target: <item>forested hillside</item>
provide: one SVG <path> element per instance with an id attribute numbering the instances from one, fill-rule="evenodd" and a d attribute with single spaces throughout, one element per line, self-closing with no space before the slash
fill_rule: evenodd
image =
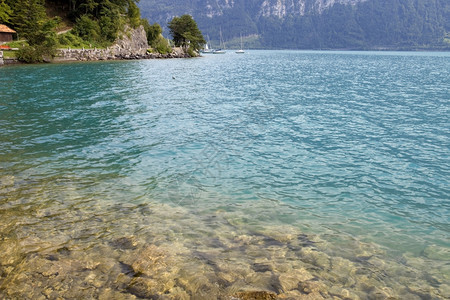
<path id="1" fill-rule="evenodd" d="M 36 35 L 39 32 L 44 32 L 40 35 L 49 35 L 52 30 L 59 27 L 73 28 L 73 33 L 84 40 L 92 43 L 101 44 L 108 44 L 115 40 L 120 29 L 126 24 L 136 27 L 141 24 L 140 13 L 135 0 L 27 0 L 0 0 L 8 10 L 0 21 L 15 29 L 19 35 L 29 39 Z"/>
<path id="2" fill-rule="evenodd" d="M 333 49 L 449 49 L 450 41 L 444 37 L 450 33 L 450 1 L 446 0 L 279 0 L 219 0 L 215 1 L 207 0 L 141 0 L 139 4 L 143 16 L 164 24 L 173 16 L 188 13 L 193 15 L 203 33 L 217 43 L 220 28 L 226 41 L 235 41 L 241 33 L 248 41 L 253 40 L 251 46 L 266 48 Z"/>
<path id="3" fill-rule="evenodd" d="M 15 44 L 22 48 L 18 52 L 19 61 L 31 62 L 42 61 L 53 56 L 57 47 L 83 48 L 81 47 L 106 47 L 112 44 L 122 34 L 127 34 L 124 29 L 137 27 L 143 25 L 147 33 L 147 39 L 158 51 L 165 52 L 170 51 L 166 40 L 160 35 L 162 30 L 158 24 L 150 25 L 148 21 L 140 18 L 140 9 L 136 4 L 137 0 L 11 0 L 0 0 L 0 22 L 7 25 L 17 31 L 18 36 L 22 41 Z"/>

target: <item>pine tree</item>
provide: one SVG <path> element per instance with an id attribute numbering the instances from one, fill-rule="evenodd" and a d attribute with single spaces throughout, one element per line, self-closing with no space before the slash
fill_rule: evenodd
<path id="1" fill-rule="evenodd" d="M 15 27 L 21 36 L 27 39 L 29 46 L 21 49 L 18 54 L 18 58 L 26 62 L 44 61 L 44 57 L 52 57 L 55 53 L 57 45 L 56 33 L 54 30 L 59 22 L 58 18 L 49 19 L 46 14 L 44 6 L 44 0 L 18 0 L 14 8 L 14 12 L 15 14 L 13 20 Z"/>
<path id="2" fill-rule="evenodd" d="M 0 0 L 0 23 L 8 23 L 10 19 L 13 12 L 9 5 L 2 0 Z"/>

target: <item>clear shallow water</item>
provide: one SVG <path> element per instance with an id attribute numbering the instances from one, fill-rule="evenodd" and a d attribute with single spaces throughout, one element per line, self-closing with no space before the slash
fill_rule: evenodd
<path id="1" fill-rule="evenodd" d="M 185 60 L 139 61 L 27 66 L 0 69 L 0 196 L 1 270 L 0 293 L 13 298 L 63 295 L 67 297 L 151 297 L 164 294 L 168 297 L 225 297 L 245 291 L 264 291 L 291 298 L 306 297 L 442 299 L 450 298 L 449 148 L 450 54 L 444 53 L 253 51 L 243 56 L 230 54 Z"/>

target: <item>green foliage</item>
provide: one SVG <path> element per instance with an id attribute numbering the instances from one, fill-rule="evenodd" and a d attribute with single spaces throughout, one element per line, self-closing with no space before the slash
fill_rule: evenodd
<path id="1" fill-rule="evenodd" d="M 69 48 L 67 47 L 74 48 L 80 48 L 101 47 L 101 45 L 94 44 L 90 43 L 89 42 L 84 40 L 80 37 L 71 33 L 72 32 L 68 32 L 63 34 L 58 35 L 58 41 L 59 47 L 64 48 Z"/>
<path id="2" fill-rule="evenodd" d="M 16 41 L 12 41 L 5 44 L 9 46 L 12 48 L 20 48 L 28 45 L 28 42 L 25 40 L 20 40 Z"/>
<path id="3" fill-rule="evenodd" d="M 0 23 L 5 23 L 9 22 L 10 19 L 13 12 L 11 8 L 4 0 L 0 0 Z"/>
<path id="4" fill-rule="evenodd" d="M 44 4 L 44 0 L 19 0 L 15 3 L 14 10 L 14 15 L 13 22 L 18 32 L 24 37 L 30 41 L 28 42 L 32 45 L 38 43 L 42 38 L 42 30 L 45 24 L 48 20 L 47 16 L 45 12 Z"/>
<path id="5" fill-rule="evenodd" d="M 121 17 L 120 9 L 116 8 L 112 9 L 103 8 L 100 12 L 97 18 L 96 18 L 89 14 L 85 14 L 80 16 L 76 21 L 75 25 L 73 29 L 74 33 L 85 40 L 91 43 L 98 43 L 104 45 L 108 45 L 115 41 L 117 37 L 120 30 L 125 22 Z"/>
<path id="6" fill-rule="evenodd" d="M 118 37 L 120 31 L 123 30 L 125 24 L 129 24 L 131 27 L 135 28 L 141 25 L 140 11 L 136 4 L 137 0 L 77 0 L 71 10 L 72 19 L 76 15 L 75 22 L 74 33 L 92 44 L 99 44 L 107 46 L 114 42 Z M 57 0 L 50 0 L 56 2 Z"/>
<path id="7" fill-rule="evenodd" d="M 100 28 L 100 39 L 95 40 L 99 41 L 105 40 L 107 44 L 109 44 L 115 41 L 121 28 L 123 28 L 123 22 L 119 14 L 119 10 L 105 10 L 103 14 L 98 21 Z"/>
<path id="8" fill-rule="evenodd" d="M 198 56 L 198 53 L 195 53 L 192 47 L 189 47 L 187 50 L 187 52 L 190 57 L 194 57 Z"/>
<path id="9" fill-rule="evenodd" d="M 140 11 L 136 4 L 131 0 L 129 0 L 128 5 L 128 10 L 127 12 L 129 20 L 130 25 L 134 28 L 138 27 L 141 24 Z"/>
<path id="10" fill-rule="evenodd" d="M 197 24 L 194 20 L 190 15 L 183 15 L 180 17 L 174 17 L 168 24 L 169 29 L 174 41 L 176 46 L 181 46 L 185 48 L 191 48 L 195 51 L 199 51 L 203 46 L 206 42 L 201 32 L 198 28 Z"/>
<path id="11" fill-rule="evenodd" d="M 54 30 L 60 21 L 58 17 L 50 19 L 46 16 L 43 0 L 18 0 L 14 7 L 14 18 L 12 20 L 21 36 L 27 39 L 29 46 L 23 48 L 18 54 L 18 59 L 27 62 L 40 62 L 44 60 L 44 57 L 52 57 L 55 55 L 56 49 L 58 43 L 56 33 Z"/>
<path id="12" fill-rule="evenodd" d="M 124 29 L 125 24 L 135 27 L 141 26 L 140 11 L 136 4 L 139 0 L 0 0 L 0 21 L 9 20 L 9 23 L 5 22 L 17 31 L 19 37 L 27 39 L 28 45 L 22 49 L 18 58 L 26 62 L 36 62 L 43 61 L 45 57 L 50 57 L 54 55 L 57 47 L 69 47 L 73 48 L 90 47 L 107 47 L 117 39 L 120 31 Z M 162 30 L 158 24 L 150 25 L 148 23 L 148 31 L 153 40 L 158 41 L 155 45 L 162 51 L 167 51 L 167 42 L 157 40 Z M 61 16 L 65 23 L 61 30 L 73 25 L 73 29 L 69 32 L 57 36 L 56 29 L 61 19 L 47 17 L 46 8 L 49 14 Z"/>
<path id="13" fill-rule="evenodd" d="M 33 46 L 26 46 L 20 49 L 17 53 L 17 58 L 21 61 L 27 63 L 31 63 L 42 62 L 47 61 L 54 56 L 55 52 L 55 48 L 48 47 L 47 45 L 35 45 Z"/>
<path id="14" fill-rule="evenodd" d="M 100 25 L 96 21 L 91 19 L 88 15 L 83 15 L 78 19 L 74 28 L 73 27 L 73 32 L 77 35 L 83 39 L 87 41 L 94 41 L 99 39 L 100 35 Z"/>
<path id="15" fill-rule="evenodd" d="M 17 56 L 19 60 L 28 63 L 39 62 L 43 60 L 42 54 L 41 56 L 38 50 L 31 46 L 25 46 L 18 51 Z"/>
<path id="16" fill-rule="evenodd" d="M 159 37 L 162 33 L 162 29 L 160 25 L 157 23 L 152 24 L 154 25 L 150 25 L 147 19 L 142 19 L 141 22 L 142 26 L 143 25 L 147 35 L 147 40 L 149 44 L 150 45 L 154 44 L 154 43 Z"/>
<path id="17" fill-rule="evenodd" d="M 3 51 L 3 58 L 10 59 L 15 59 L 17 58 L 16 51 Z"/>
<path id="18" fill-rule="evenodd" d="M 151 47 L 157 51 L 158 53 L 165 54 L 170 53 L 172 52 L 172 48 L 170 46 L 168 41 L 160 34 L 156 39 L 152 42 Z"/>

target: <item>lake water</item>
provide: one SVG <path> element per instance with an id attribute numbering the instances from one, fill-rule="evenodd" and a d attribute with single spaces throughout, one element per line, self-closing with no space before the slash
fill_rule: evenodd
<path id="1" fill-rule="evenodd" d="M 149 298 L 156 299 L 272 299 L 276 296 L 288 299 L 450 299 L 450 53 L 261 51 L 249 51 L 244 55 L 212 55 L 194 59 L 150 60 L 0 67 L 0 297 L 5 299 L 86 298 L 115 299 Z"/>

